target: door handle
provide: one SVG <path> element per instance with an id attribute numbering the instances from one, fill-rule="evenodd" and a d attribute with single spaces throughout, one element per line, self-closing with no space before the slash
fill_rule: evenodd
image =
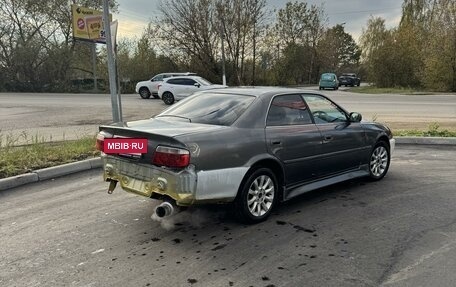
<path id="1" fill-rule="evenodd" d="M 324 141 L 322 142 L 327 143 L 329 142 L 334 138 L 330 135 L 325 135 L 324 137 Z"/>

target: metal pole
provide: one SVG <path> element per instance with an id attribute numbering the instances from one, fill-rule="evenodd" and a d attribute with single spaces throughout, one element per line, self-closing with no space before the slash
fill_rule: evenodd
<path id="1" fill-rule="evenodd" d="M 103 20 L 106 39 L 107 49 L 108 66 L 109 82 L 111 98 L 112 110 L 113 122 L 117 123 L 122 121 L 122 115 L 120 107 L 120 98 L 117 91 L 116 72 L 115 58 L 114 56 L 112 39 L 111 35 L 111 31 L 109 13 L 109 0 L 103 0 Z"/>
<path id="2" fill-rule="evenodd" d="M 92 54 L 92 59 L 93 77 L 94 87 L 94 91 L 96 91 L 98 90 L 97 85 L 97 73 L 96 56 L 96 44 L 94 41 L 91 46 Z"/>
<path id="3" fill-rule="evenodd" d="M 220 27 L 221 42 L 222 56 L 222 73 L 223 73 L 222 77 L 222 81 L 223 85 L 226 85 L 226 79 L 225 60 L 225 54 L 224 41 L 225 35 L 224 30 L 224 26 L 223 17 L 222 20 Z M 221 16 L 224 17 L 224 15 Z"/>

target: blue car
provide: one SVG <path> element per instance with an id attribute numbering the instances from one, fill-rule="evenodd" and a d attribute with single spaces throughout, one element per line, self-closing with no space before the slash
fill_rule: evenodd
<path id="1" fill-rule="evenodd" d="M 319 90 L 330 88 L 336 90 L 338 90 L 339 86 L 339 82 L 337 77 L 336 74 L 332 73 L 324 73 L 323 75 L 322 73 L 319 83 Z"/>

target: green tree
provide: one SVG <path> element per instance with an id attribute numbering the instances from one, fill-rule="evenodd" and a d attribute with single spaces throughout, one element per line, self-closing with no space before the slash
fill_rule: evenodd
<path id="1" fill-rule="evenodd" d="M 361 53 L 361 49 L 356 43 L 351 35 L 345 32 L 343 25 L 339 24 L 327 30 L 323 38 L 319 43 L 319 47 L 321 63 L 321 70 L 327 72 L 348 72 L 358 68 Z"/>
<path id="2" fill-rule="evenodd" d="M 432 19 L 429 34 L 433 36 L 429 38 L 427 52 L 424 58 L 425 69 L 422 76 L 425 86 L 430 89 L 445 91 L 456 91 L 456 1 L 441 0 L 435 2 L 431 10 L 432 15 L 428 18 Z"/>
<path id="3" fill-rule="evenodd" d="M 387 43 L 390 38 L 390 32 L 386 28 L 385 24 L 385 20 L 379 17 L 372 17 L 368 20 L 366 29 L 363 28 L 362 33 L 360 39 L 360 44 L 362 51 L 361 60 L 366 68 L 367 72 L 368 80 L 369 80 L 375 83 L 382 77 L 376 66 L 374 59 L 378 56 L 379 50 L 383 48 Z"/>
<path id="4" fill-rule="evenodd" d="M 284 58 L 279 65 L 283 67 L 283 63 L 288 63 L 293 66 L 288 69 L 295 71 L 301 69 L 301 75 L 294 77 L 295 81 L 298 80 L 297 84 L 301 84 L 305 82 L 310 83 L 316 81 L 318 72 L 316 68 L 315 62 L 318 62 L 317 55 L 317 46 L 323 35 L 326 21 L 326 17 L 323 8 L 314 5 L 308 6 L 307 2 L 294 2 L 287 2 L 285 7 L 277 11 L 277 19 L 274 28 L 275 37 L 279 52 L 282 48 Z M 298 59 L 304 56 L 307 60 L 306 66 L 297 67 L 298 63 L 303 63 Z M 298 50 L 306 54 L 300 55 L 295 54 Z M 277 70 L 282 72 L 282 67 Z M 298 60 L 294 63 L 293 59 Z"/>

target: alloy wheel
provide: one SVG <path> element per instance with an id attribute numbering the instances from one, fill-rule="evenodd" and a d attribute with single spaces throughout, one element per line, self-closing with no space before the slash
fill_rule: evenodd
<path id="1" fill-rule="evenodd" d="M 388 165 L 389 158 L 388 154 L 388 150 L 383 146 L 379 145 L 381 146 L 376 147 L 371 156 L 370 163 L 370 170 L 372 174 L 376 177 L 380 177 L 386 172 Z"/>
<path id="2" fill-rule="evenodd" d="M 261 175 L 254 180 L 250 186 L 248 193 L 247 200 L 247 204 L 249 211 L 252 215 L 256 217 L 260 217 L 266 214 L 271 208 L 274 200 L 275 188 L 273 180 L 267 175 Z"/>

